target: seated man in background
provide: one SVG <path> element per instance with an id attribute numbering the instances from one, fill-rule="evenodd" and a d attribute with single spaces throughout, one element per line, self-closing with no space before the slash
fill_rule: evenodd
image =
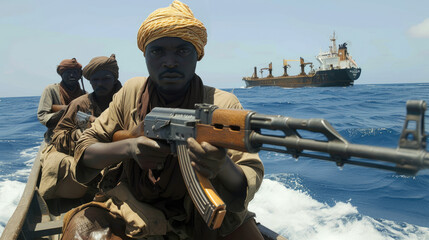
<path id="1" fill-rule="evenodd" d="M 143 22 L 138 32 L 138 46 L 144 54 L 149 74 L 149 78 L 139 77 L 130 79 L 116 95 L 109 107 L 81 136 L 75 150 L 76 166 L 74 170 L 78 181 L 84 184 L 91 182 L 102 173 L 102 178 L 98 186 L 101 192 L 94 201 L 79 207 L 67 213 L 64 219 L 63 239 L 89 239 L 93 236 L 110 239 L 170 239 L 263 239 L 247 207 L 262 182 L 264 169 L 259 155 L 220 148 L 205 142 L 199 143 L 193 138 L 188 139 L 188 151 L 194 169 L 210 180 L 221 198 L 226 204 L 226 216 L 220 228 L 211 230 L 195 208 L 186 187 L 181 173 L 177 155 L 170 152 L 170 146 L 164 142 L 151 139 L 143 136 L 112 142 L 113 136 L 118 130 L 132 130 L 141 124 L 147 114 L 156 107 L 195 109 L 195 103 L 204 103 L 215 104 L 222 108 L 243 109 L 235 95 L 203 84 L 202 80 L 195 72 L 197 61 L 202 59 L 208 35 L 204 26 L 193 14 L 188 6 L 175 0 L 169 7 L 156 10 Z"/>
<path id="2" fill-rule="evenodd" d="M 42 174 L 39 191 L 45 199 L 60 198 L 80 198 L 85 194 L 87 187 L 76 182 L 74 177 L 69 170 L 74 161 L 73 155 L 76 143 L 84 130 L 106 109 L 112 100 L 113 96 L 122 86 L 118 79 L 118 66 L 114 53 L 109 57 L 102 56 L 93 58 L 83 70 L 83 76 L 88 79 L 94 91 L 90 94 L 86 94 L 77 98 L 70 103 L 65 110 L 63 115 L 53 132 L 52 140 L 51 144 L 47 147 L 46 153 L 44 157 L 42 169 Z M 77 116 L 78 111 L 87 114 L 87 122 L 81 123 L 81 126 L 78 125 Z"/>
<path id="3" fill-rule="evenodd" d="M 57 72 L 61 77 L 62 80 L 59 84 L 57 83 L 49 85 L 45 88 L 40 98 L 37 115 L 39 121 L 48 128 L 44 135 L 45 143 L 48 144 L 50 143 L 53 130 L 62 116 L 66 107 L 71 101 L 85 93 L 85 91 L 81 89 L 78 81 L 82 76 L 82 66 L 75 58 L 63 60 L 57 67 Z"/>

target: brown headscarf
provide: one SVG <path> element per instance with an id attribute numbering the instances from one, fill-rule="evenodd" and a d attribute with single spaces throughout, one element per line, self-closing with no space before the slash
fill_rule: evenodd
<path id="1" fill-rule="evenodd" d="M 112 72 L 112 73 L 117 80 L 118 78 L 119 72 L 119 68 L 116 59 L 115 54 L 113 54 L 109 57 L 103 56 L 96 57 L 91 59 L 91 60 L 83 69 L 83 75 L 86 79 L 90 80 L 90 77 L 96 72 L 102 70 L 106 70 Z"/>
<path id="2" fill-rule="evenodd" d="M 161 179 L 153 185 L 148 176 L 151 170 L 141 169 L 135 161 L 130 161 L 129 169 L 125 170 L 133 193 L 138 200 L 151 201 L 159 201 L 162 199 L 171 199 L 175 200 L 183 198 L 184 194 L 186 193 L 186 189 L 180 170 L 177 159 L 170 155 L 166 160 L 163 170 L 157 171 L 152 171 Z M 199 76 L 195 75 L 185 96 L 178 101 L 167 104 L 157 95 L 155 85 L 148 78 L 142 89 L 138 106 L 138 111 L 141 121 L 154 107 L 166 107 L 175 108 L 194 109 L 196 103 L 202 103 L 204 95 L 204 87 L 202 81 Z M 161 202 L 158 207 L 162 209 L 162 204 Z"/>
<path id="3" fill-rule="evenodd" d="M 138 45 L 139 49 L 145 54 L 146 47 L 149 43 L 160 38 L 167 37 L 178 37 L 193 44 L 198 54 L 198 60 L 202 59 L 204 55 L 204 47 L 207 42 L 207 34 L 206 29 L 200 21 L 194 17 L 193 13 L 187 5 L 176 0 L 168 7 L 157 9 L 147 17 L 140 27 L 137 37 Z"/>
<path id="4" fill-rule="evenodd" d="M 60 75 L 62 75 L 63 72 L 68 69 L 82 69 L 82 65 L 78 62 L 77 62 L 76 58 L 71 58 L 73 59 L 66 59 L 62 60 L 58 66 L 57 67 L 57 73 Z"/>

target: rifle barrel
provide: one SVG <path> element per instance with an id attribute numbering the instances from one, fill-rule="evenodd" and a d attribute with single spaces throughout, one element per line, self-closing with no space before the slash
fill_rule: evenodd
<path id="1" fill-rule="evenodd" d="M 400 149 L 396 149 L 381 147 L 363 145 L 337 142 L 327 142 L 291 136 L 292 137 L 271 136 L 260 134 L 256 132 L 252 132 L 250 139 L 252 145 L 257 144 L 266 144 L 285 147 L 288 149 L 294 149 L 299 152 L 304 149 L 312 151 L 327 153 L 334 157 L 346 160 L 352 157 L 379 160 L 387 162 L 395 163 L 399 165 L 412 165 L 421 168 L 429 168 L 429 157 L 428 153 L 422 150 Z"/>

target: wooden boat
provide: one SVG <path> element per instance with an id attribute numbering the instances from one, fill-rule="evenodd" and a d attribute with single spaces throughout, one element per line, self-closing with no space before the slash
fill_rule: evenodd
<path id="1" fill-rule="evenodd" d="M 56 199 L 45 201 L 38 192 L 38 186 L 40 179 L 41 162 L 40 164 L 41 149 L 44 147 L 42 143 L 36 158 L 20 201 L 16 209 L 7 224 L 0 238 L 0 240 L 11 240 L 46 239 L 57 240 L 61 238 L 64 214 L 71 209 L 91 199 Z M 258 222 L 258 227 L 264 237 L 265 240 L 287 240 L 285 238 L 259 223 Z"/>

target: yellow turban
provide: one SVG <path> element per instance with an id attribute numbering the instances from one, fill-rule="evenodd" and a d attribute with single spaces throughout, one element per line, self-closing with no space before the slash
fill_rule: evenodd
<path id="1" fill-rule="evenodd" d="M 140 27 L 137 37 L 138 45 L 139 49 L 144 53 L 147 45 L 151 42 L 160 38 L 167 37 L 178 37 L 193 44 L 198 54 L 198 60 L 201 60 L 204 55 L 204 47 L 207 42 L 207 34 L 206 29 L 200 21 L 194 17 L 193 13 L 187 5 L 176 0 L 168 7 L 157 9 L 147 17 Z"/>

